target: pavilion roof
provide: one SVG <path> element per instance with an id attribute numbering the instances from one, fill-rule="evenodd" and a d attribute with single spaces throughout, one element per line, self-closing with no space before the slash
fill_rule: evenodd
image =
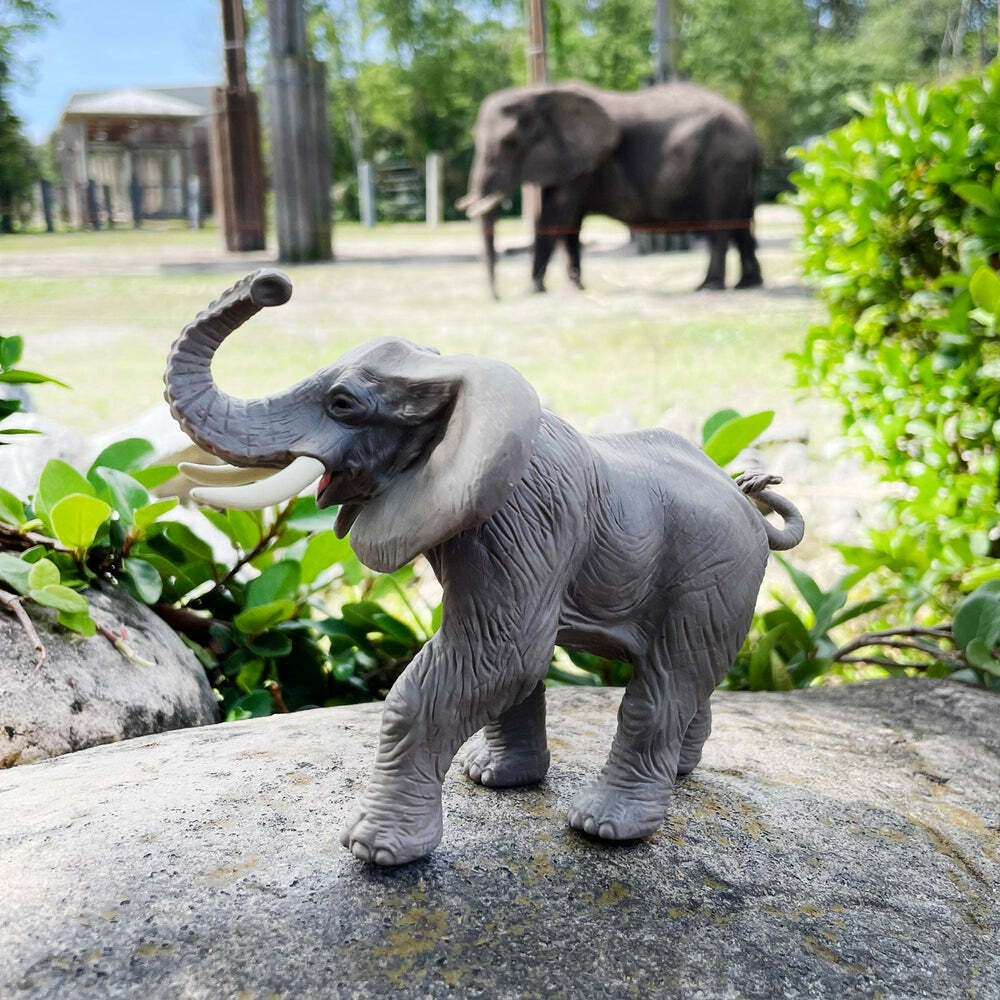
<path id="1" fill-rule="evenodd" d="M 106 91 L 72 94 L 63 112 L 62 118 L 73 116 L 81 117 L 94 116 L 144 118 L 196 119 L 206 117 L 207 109 L 190 101 L 162 91 L 140 88 L 124 88 Z"/>

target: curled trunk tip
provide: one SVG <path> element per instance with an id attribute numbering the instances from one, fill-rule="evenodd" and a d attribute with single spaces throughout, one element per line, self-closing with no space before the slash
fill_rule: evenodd
<path id="1" fill-rule="evenodd" d="M 251 280 L 249 292 L 252 303 L 260 308 L 281 305 L 288 301 L 292 293 L 292 284 L 288 277 L 282 272 L 271 269 L 263 269 L 255 273 Z"/>

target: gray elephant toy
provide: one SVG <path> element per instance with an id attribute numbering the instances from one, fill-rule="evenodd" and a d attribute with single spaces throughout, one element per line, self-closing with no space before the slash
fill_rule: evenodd
<path id="1" fill-rule="evenodd" d="M 376 571 L 393 571 L 422 552 L 445 590 L 441 628 L 410 664 L 387 696 L 372 779 L 341 838 L 358 858 L 380 865 L 400 864 L 429 854 L 442 838 L 441 783 L 460 745 L 482 729 L 464 764 L 470 779 L 494 788 L 540 782 L 548 770 L 543 682 L 556 644 L 632 662 L 635 673 L 625 692 L 610 758 L 594 782 L 578 794 L 568 813 L 572 827 L 612 841 L 652 834 L 663 821 L 675 779 L 695 767 L 712 724 L 709 699 L 747 635 L 769 550 L 790 548 L 801 540 L 804 522 L 795 507 L 766 488 L 776 480 L 763 474 L 734 481 L 693 445 L 664 429 L 588 438 L 540 406 L 536 392 L 507 364 L 468 355 L 445 356 L 393 336 L 369 340 L 281 394 L 244 402 L 219 391 L 209 369 L 221 341 L 262 307 L 286 302 L 292 289 L 285 275 L 264 269 L 240 281 L 186 327 L 171 349 L 165 375 L 166 397 L 179 424 L 201 447 L 237 466 L 185 466 L 186 474 L 206 485 L 191 495 L 214 506 L 253 509 L 295 496 L 316 479 L 319 507 L 340 504 L 335 530 L 349 538 L 360 560 Z M 783 529 L 766 521 L 754 501 L 782 515 Z M 261 468 L 281 470 L 259 482 Z"/>
<path id="2" fill-rule="evenodd" d="M 536 225 L 532 275 L 536 290 L 543 291 L 545 271 L 558 237 L 566 240 L 570 280 L 581 287 L 579 232 L 585 215 L 604 214 L 639 230 L 705 232 L 710 246 L 710 264 L 701 288 L 722 289 L 725 285 L 725 255 L 731 238 L 739 250 L 742 273 L 737 288 L 755 287 L 762 282 L 751 223 L 763 151 L 748 118 L 740 108 L 710 91 L 682 81 L 628 93 L 606 91 L 579 82 L 510 89 L 493 93 L 482 103 L 476 127 L 475 154 L 467 193 L 457 204 L 471 217 L 481 217 L 490 286 L 496 296 L 494 230 L 495 208 L 507 193 L 528 182 L 542 188 L 541 210 Z"/>

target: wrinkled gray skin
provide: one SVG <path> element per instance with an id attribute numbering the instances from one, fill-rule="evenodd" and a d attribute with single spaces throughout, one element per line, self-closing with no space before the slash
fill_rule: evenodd
<path id="1" fill-rule="evenodd" d="M 621 706 L 617 733 L 605 768 L 572 805 L 568 821 L 579 830 L 613 841 L 644 837 L 661 825 L 676 777 L 694 769 L 711 727 L 709 696 L 726 673 L 748 630 L 769 550 L 789 548 L 802 539 L 802 518 L 791 504 L 767 490 L 771 476 L 733 481 L 697 448 L 664 429 L 588 438 L 540 406 L 532 386 L 506 364 L 465 355 L 443 356 L 394 337 L 372 339 L 285 392 L 266 400 L 234 401 L 216 389 L 209 370 L 213 352 L 233 328 L 263 306 L 287 300 L 291 285 L 278 272 L 258 272 L 239 283 L 182 332 L 168 359 L 165 395 L 181 425 L 201 447 L 241 466 L 282 466 L 301 454 L 320 460 L 329 474 L 320 481 L 319 506 L 341 503 L 336 530 L 347 533 L 360 560 L 377 571 L 391 571 L 424 552 L 445 590 L 441 629 L 405 670 L 387 697 L 372 779 L 341 838 L 358 858 L 385 866 L 426 856 L 442 836 L 441 784 L 462 742 L 482 730 L 465 766 L 469 777 L 485 786 L 504 787 L 541 781 L 548 767 L 543 683 L 555 644 L 630 661 L 635 669 Z M 783 530 L 766 521 L 749 496 L 785 518 Z"/>
<path id="2" fill-rule="evenodd" d="M 736 288 L 756 287 L 762 280 L 751 228 L 762 150 L 749 119 L 740 108 L 713 93 L 686 82 L 671 83 L 632 93 L 608 92 L 579 82 L 508 89 L 492 94 L 482 104 L 475 129 L 475 154 L 467 193 L 457 204 L 471 217 L 481 217 L 490 286 L 496 296 L 493 227 L 496 207 L 503 196 L 528 182 L 541 186 L 542 198 L 534 249 L 532 276 L 536 290 L 544 291 L 544 274 L 558 237 L 566 240 L 571 281 L 581 287 L 579 229 L 586 214 L 604 214 L 637 228 L 689 224 L 688 229 L 707 233 L 711 263 L 701 288 L 725 288 L 725 255 L 731 238 L 740 252 L 742 274 Z M 718 224 L 733 221 L 731 229 Z"/>

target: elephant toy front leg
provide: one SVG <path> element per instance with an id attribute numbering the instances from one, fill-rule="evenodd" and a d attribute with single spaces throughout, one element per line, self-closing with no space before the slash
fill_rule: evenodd
<path id="1" fill-rule="evenodd" d="M 511 733 L 517 713 L 509 711 L 525 698 L 526 690 L 534 712 L 538 711 L 537 689 L 551 655 L 555 632 L 554 618 L 541 644 L 547 651 L 525 648 L 513 640 L 504 645 L 473 648 L 442 630 L 418 655 L 393 687 L 385 703 L 379 746 L 371 780 L 353 816 L 349 820 L 340 839 L 359 859 L 381 865 L 398 865 L 430 854 L 442 836 L 441 787 L 457 749 L 474 733 L 495 718 L 500 731 Z M 513 756 L 501 764 L 498 757 L 495 774 L 509 777 L 515 765 Z M 541 750 L 531 766 L 537 768 L 544 752 L 547 767 L 547 751 Z M 543 664 L 532 673 L 528 667 Z"/>

